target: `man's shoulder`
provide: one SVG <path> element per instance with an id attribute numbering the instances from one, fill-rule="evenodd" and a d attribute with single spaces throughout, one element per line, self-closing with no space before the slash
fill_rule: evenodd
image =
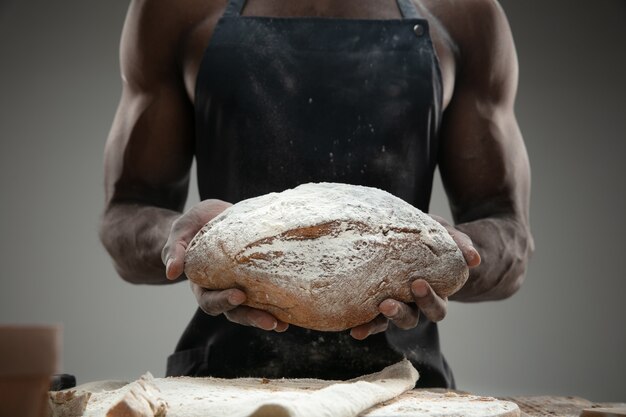
<path id="1" fill-rule="evenodd" d="M 457 66 L 455 91 L 461 91 L 461 87 L 495 103 L 504 103 L 508 105 L 513 102 L 517 88 L 518 66 L 517 54 L 510 26 L 504 11 L 497 0 L 423 0 L 433 5 L 429 10 L 446 30 L 453 45 Z"/>
<path id="2" fill-rule="evenodd" d="M 154 0 L 131 0 L 126 21 L 126 25 L 132 32 L 137 34 L 144 45 L 149 46 L 150 43 L 161 43 L 166 45 L 174 43 L 180 43 L 183 38 L 196 27 L 211 18 L 221 13 L 225 7 L 227 0 L 178 0 L 174 1 Z"/>
<path id="3" fill-rule="evenodd" d="M 483 73 L 486 69 L 497 68 L 513 69 L 516 65 L 515 48 L 510 27 L 506 14 L 497 0 L 423 0 L 424 5 L 446 34 L 450 44 L 460 65 L 465 68 L 465 73 L 472 70 Z"/>
<path id="4" fill-rule="evenodd" d="M 131 0 L 129 8 L 129 18 L 133 18 L 136 25 L 143 28 L 167 33 L 173 29 L 186 30 L 190 26 L 206 18 L 215 12 L 224 8 L 227 0 L 178 0 L 174 1 L 152 0 Z"/>
<path id="5" fill-rule="evenodd" d="M 453 20 L 487 19 L 497 19 L 503 17 L 502 7 L 497 0 L 420 0 L 419 2 L 438 18 L 444 20 L 455 19 Z"/>
<path id="6" fill-rule="evenodd" d="M 121 44 L 121 55 L 124 75 L 142 83 L 152 83 L 154 77 L 176 77 L 180 67 L 184 49 L 189 36 L 199 26 L 223 10 L 227 0 L 131 0 L 127 14 Z"/>
<path id="7" fill-rule="evenodd" d="M 422 0 L 423 5 L 428 11 L 445 29 L 456 44 L 461 48 L 471 46 L 475 43 L 498 35 L 504 28 L 508 28 L 507 18 L 501 6 L 497 0 Z"/>

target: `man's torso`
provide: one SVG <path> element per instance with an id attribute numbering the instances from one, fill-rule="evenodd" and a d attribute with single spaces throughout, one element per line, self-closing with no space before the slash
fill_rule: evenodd
<path id="1" fill-rule="evenodd" d="M 208 350 L 203 350 L 204 339 L 209 335 L 183 336 L 176 355 L 170 358 L 171 374 L 203 372 L 206 365 L 208 374 L 219 374 L 227 371 L 219 368 L 219 363 L 230 361 L 218 356 L 223 352 L 233 353 L 231 346 L 238 346 L 246 340 L 245 349 L 235 356 L 248 358 L 251 352 L 264 352 L 270 356 L 257 358 L 258 354 L 253 355 L 255 362 L 244 368 L 265 375 L 283 375 L 289 370 L 297 372 L 294 376 L 310 375 L 318 362 L 329 363 L 329 357 L 337 356 L 347 368 L 332 377 L 353 377 L 348 372 L 366 369 L 365 365 L 381 367 L 372 357 L 382 362 L 398 359 L 398 353 L 389 348 L 387 338 L 397 346 L 414 347 L 402 353 L 414 356 L 418 361 L 424 355 L 433 357 L 425 364 L 437 369 L 433 372 L 425 370 L 425 377 L 431 374 L 433 379 L 424 378 L 424 383 L 448 387 L 452 382 L 445 362 L 438 351 L 438 342 L 436 326 L 425 321 L 411 335 L 396 331 L 376 338 L 378 342 L 370 341 L 367 346 L 371 354 L 363 357 L 365 364 L 348 362 L 345 358 L 361 358 L 360 354 L 349 354 L 356 344 L 346 335 L 336 335 L 320 338 L 317 334 L 299 333 L 282 335 L 283 341 L 274 340 L 280 336 L 271 335 L 271 340 L 265 344 L 265 334 L 257 332 L 242 338 L 242 332 L 252 330 L 233 327 L 201 315 L 191 325 L 186 333 L 192 333 L 201 327 L 205 329 L 214 328 L 219 337 L 212 337 Z M 200 99 L 196 104 L 198 74 L 207 46 L 213 37 L 217 23 L 224 13 L 227 1 L 203 2 L 195 0 L 185 0 L 176 11 L 176 18 L 162 21 L 175 26 L 165 30 L 178 36 L 173 42 L 178 45 L 177 66 L 187 98 L 199 109 L 207 105 Z M 287 17 L 305 17 L 384 20 L 403 19 L 396 0 L 363 0 L 319 1 L 307 0 L 296 2 L 272 0 L 250 0 L 243 10 L 242 16 Z M 417 3 L 419 14 L 429 21 L 430 34 L 437 57 L 443 85 L 442 108 L 446 107 L 450 101 L 454 84 L 455 63 L 453 43 L 436 16 L 427 3 Z M 299 368 L 289 365 L 282 349 L 272 356 L 270 346 L 287 346 L 287 351 L 301 352 L 295 347 L 312 345 L 319 354 L 331 353 L 317 361 L 311 360 L 312 369 L 307 369 L 298 360 Z M 211 151 L 197 153 L 199 176 L 203 168 L 213 169 L 219 164 L 206 158 L 210 155 L 216 155 L 221 161 L 223 153 Z M 236 166 L 238 159 L 230 165 L 204 176 L 208 178 L 216 178 L 218 183 L 225 183 L 229 167 Z M 421 127 L 415 133 L 427 143 L 429 123 L 419 123 Z M 199 357 L 192 360 L 184 360 L 181 365 L 174 366 L 178 359 L 195 351 Z M 185 367 L 190 363 L 202 364 L 206 355 L 208 363 L 193 371 Z M 242 193 L 228 194 L 217 196 L 235 202 Z M 415 102 L 427 101 L 427 94 L 420 98 L 420 94 L 414 94 Z M 210 135 L 201 134 L 203 144 L 211 142 Z M 204 195 L 215 195 L 214 188 L 206 187 Z M 433 158 L 420 151 L 426 156 L 426 165 L 431 166 Z M 429 175 L 415 175 L 427 182 L 431 179 Z M 263 162 L 267 159 L 256 154 L 258 148 L 253 156 Z M 429 187 L 418 187 L 424 193 L 429 193 Z M 206 66 L 211 66 L 211 62 L 203 64 L 206 78 Z M 202 319 L 211 323 L 199 324 Z M 415 351 L 417 345 L 423 352 Z M 234 194 L 235 200 L 227 199 Z M 284 368 L 274 369 L 278 364 Z M 237 334 L 228 335 L 237 329 Z M 224 348 L 220 349 L 220 343 L 225 344 Z M 245 164 L 247 171 L 251 164 Z M 246 149 L 254 147 L 238 146 Z M 340 349 L 340 354 L 332 349 Z M 268 138 L 276 136 L 269 133 Z M 418 339 L 424 343 L 416 343 Z M 322 376 L 329 375 L 327 371 Z M 324 341 L 321 346 L 319 340 Z"/>

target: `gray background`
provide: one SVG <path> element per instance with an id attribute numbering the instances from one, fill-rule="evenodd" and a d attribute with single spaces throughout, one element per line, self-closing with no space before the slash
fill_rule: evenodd
<path id="1" fill-rule="evenodd" d="M 625 179 L 626 85 L 626 1 L 608 0 L 589 2 L 561 0 L 523 1 L 502 1 L 512 26 L 522 66 L 517 110 L 533 168 L 532 222 L 537 248 L 524 286 L 519 293 L 507 301 L 478 304 L 452 304 L 441 329 L 443 349 L 453 367 L 460 388 L 490 395 L 576 395 L 595 400 L 626 401 L 626 341 L 624 296 L 626 292 L 624 241 Z M 97 222 L 102 209 L 102 150 L 119 96 L 118 43 L 127 1 L 31 1 L 0 0 L 0 190 L 3 206 L 0 218 L 1 323 L 62 323 L 64 327 L 64 372 L 76 374 L 80 382 L 104 379 L 134 379 L 148 370 L 163 376 L 165 360 L 196 306 L 186 284 L 155 288 L 129 285 L 117 277 L 97 238 Z M 437 185 L 432 211 L 449 216 L 441 186 Z M 197 193 L 192 189 L 190 201 L 197 201 Z"/>

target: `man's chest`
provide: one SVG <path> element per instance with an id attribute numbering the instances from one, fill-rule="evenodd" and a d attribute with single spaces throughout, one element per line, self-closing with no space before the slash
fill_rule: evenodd
<path id="1" fill-rule="evenodd" d="M 245 7 L 242 14 L 246 16 L 299 17 L 313 17 L 343 19 L 402 19 L 401 15 L 395 0 L 345 0 L 341 2 L 330 0 L 323 1 L 315 0 L 304 0 L 300 2 L 286 2 L 279 0 L 251 0 Z M 183 42 L 182 49 L 182 68 L 185 88 L 190 101 L 194 101 L 197 76 L 204 53 L 214 33 L 217 24 L 224 11 L 224 7 L 218 7 L 211 11 L 194 27 L 189 31 Z M 440 23 L 430 22 L 430 34 L 438 60 L 442 76 L 443 88 L 443 108 L 446 108 L 451 98 L 454 85 L 455 61 L 451 46 L 444 28 Z M 316 36 L 316 32 L 312 32 L 310 36 Z"/>

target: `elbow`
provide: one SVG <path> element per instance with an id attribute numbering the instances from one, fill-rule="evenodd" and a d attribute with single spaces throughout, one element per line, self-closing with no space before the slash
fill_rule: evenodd
<path id="1" fill-rule="evenodd" d="M 528 228 L 524 232 L 519 234 L 517 250 L 503 276 L 497 289 L 494 299 L 506 299 L 511 297 L 520 290 L 525 280 L 527 269 L 535 249 L 534 239 Z"/>
<path id="2" fill-rule="evenodd" d="M 534 241 L 527 223 L 515 221 L 498 222 L 490 220 L 482 223 L 485 232 L 481 235 L 477 233 L 480 239 L 483 258 L 483 262 L 470 272 L 470 277 L 465 285 L 452 299 L 465 302 L 476 302 L 501 300 L 509 298 L 518 292 L 523 285 L 530 260 L 534 252 Z M 496 224 L 498 228 L 488 228 Z"/>
<path id="3" fill-rule="evenodd" d="M 165 267 L 161 259 L 161 253 L 163 237 L 158 221 L 146 215 L 133 205 L 114 205 L 107 208 L 101 218 L 98 229 L 100 241 L 110 256 L 117 274 L 125 281 L 135 284 L 150 284 L 154 285 L 167 284 L 181 280 L 168 280 L 165 273 Z"/>
<path id="4" fill-rule="evenodd" d="M 118 275 L 125 281 L 132 284 L 144 284 L 146 281 L 138 279 L 138 274 L 130 272 L 129 270 L 125 268 L 114 260 L 113 263 L 115 269 Z"/>
<path id="5" fill-rule="evenodd" d="M 503 300 L 511 297 L 517 293 L 520 289 L 525 279 L 525 271 L 521 272 L 507 278 L 500 287 L 495 295 L 494 300 Z"/>
<path id="6" fill-rule="evenodd" d="M 122 239 L 116 233 L 115 223 L 105 211 L 101 218 L 98 227 L 98 234 L 100 242 L 110 257 L 114 268 L 117 274 L 125 281 L 134 284 L 141 283 L 137 279 L 137 275 L 124 265 L 124 250 L 121 246 Z"/>
<path id="7" fill-rule="evenodd" d="M 111 222 L 106 212 L 101 216 L 98 226 L 98 235 L 100 242 L 113 261 L 117 270 L 117 266 L 115 262 L 116 258 L 116 255 L 118 251 L 115 244 L 116 240 L 113 230 L 111 226 Z"/>
<path id="8" fill-rule="evenodd" d="M 111 250 L 105 246 L 105 248 L 109 254 L 111 258 L 112 264 L 115 271 L 120 278 L 125 281 L 132 284 L 139 284 L 142 282 L 137 279 L 137 274 L 133 273 L 123 262 L 123 259 L 117 258 Z"/>

